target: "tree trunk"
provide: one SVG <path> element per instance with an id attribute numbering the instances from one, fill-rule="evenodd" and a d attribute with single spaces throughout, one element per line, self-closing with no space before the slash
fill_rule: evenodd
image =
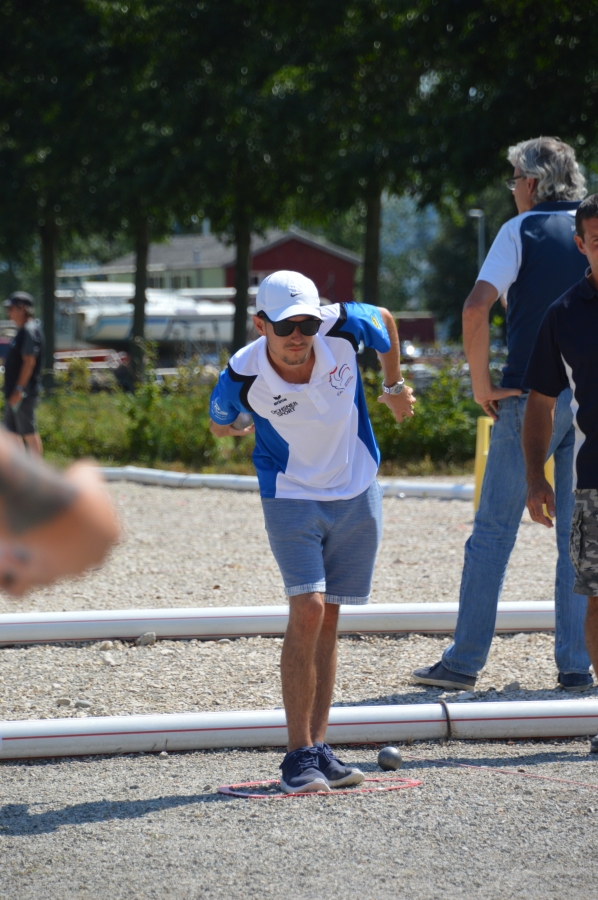
<path id="1" fill-rule="evenodd" d="M 250 251 L 251 235 L 249 225 L 244 221 L 236 225 L 235 232 L 236 256 L 235 265 L 235 286 L 236 290 L 234 326 L 232 352 L 233 353 L 245 346 L 247 341 L 247 317 L 250 259 Z"/>
<path id="2" fill-rule="evenodd" d="M 42 315 L 45 343 L 42 384 L 45 388 L 52 389 L 54 382 L 55 321 L 55 292 L 56 270 L 56 255 L 58 236 L 58 227 L 52 218 L 39 227 L 42 244 Z"/>
<path id="3" fill-rule="evenodd" d="M 365 303 L 378 305 L 379 293 L 379 271 L 381 216 L 381 192 L 377 184 L 371 184 L 366 199 L 366 226 L 363 283 L 363 298 Z"/>
<path id="4" fill-rule="evenodd" d="M 146 301 L 147 271 L 150 237 L 150 228 L 147 220 L 142 220 L 137 226 L 135 247 L 136 263 L 133 324 L 130 345 L 131 367 L 135 384 L 137 385 L 142 382 L 144 374 L 145 307 Z"/>

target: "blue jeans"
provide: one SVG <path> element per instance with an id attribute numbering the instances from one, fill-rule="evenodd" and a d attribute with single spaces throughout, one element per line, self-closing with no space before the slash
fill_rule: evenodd
<path id="1" fill-rule="evenodd" d="M 443 662 L 451 671 L 475 677 L 485 665 L 494 633 L 497 607 L 510 555 L 514 546 L 525 505 L 526 493 L 525 468 L 521 440 L 521 433 L 527 395 L 500 400 L 498 407 L 498 420 L 493 427 L 478 512 L 475 517 L 473 533 L 466 542 L 457 624 L 453 642 L 444 653 Z M 555 470 L 557 561 L 555 591 L 555 658 L 559 673 L 587 673 L 590 662 L 584 641 L 584 624 L 587 598 L 573 593 L 574 571 L 569 554 L 569 537 L 574 501 L 572 486 L 574 432 L 570 407 L 571 393 L 567 388 L 557 399 L 549 456 L 554 454 Z"/>

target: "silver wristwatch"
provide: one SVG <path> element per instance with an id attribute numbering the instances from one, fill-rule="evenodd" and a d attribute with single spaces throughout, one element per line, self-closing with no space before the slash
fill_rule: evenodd
<path id="1" fill-rule="evenodd" d="M 395 395 L 399 394 L 403 391 L 405 382 L 403 378 L 401 380 L 391 386 L 387 386 L 382 382 L 382 388 L 383 392 L 388 394 Z"/>

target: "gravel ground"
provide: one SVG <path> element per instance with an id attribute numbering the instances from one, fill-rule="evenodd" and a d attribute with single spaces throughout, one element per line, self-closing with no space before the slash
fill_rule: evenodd
<path id="1" fill-rule="evenodd" d="M 401 774 L 423 780 L 421 787 L 396 792 L 257 801 L 225 798 L 214 792 L 218 784 L 271 778 L 281 757 L 276 752 L 246 751 L 187 753 L 169 757 L 133 756 L 3 764 L 0 815 L 0 875 L 3 896 L 23 900 L 43 898 L 190 898 L 258 898 L 364 900 L 435 900 L 501 900 L 512 898 L 596 900 L 598 868 L 594 822 L 598 803 L 596 761 L 587 757 L 587 742 L 571 741 L 554 743 L 477 744 L 415 744 L 405 750 L 419 759 L 405 761 Z M 361 764 L 368 775 L 378 775 L 373 748 L 352 747 L 345 751 L 345 759 Z M 509 775 L 439 765 L 441 760 L 508 769 Z M 525 777 L 524 773 L 581 781 L 583 786 Z"/>
<path id="2" fill-rule="evenodd" d="M 107 563 L 88 577 L 31 593 L 17 604 L 6 597 L 0 597 L 0 612 L 23 610 L 103 609 L 272 604 L 285 602 L 281 579 L 268 545 L 258 494 L 200 489 L 196 490 L 170 489 L 122 483 L 108 485 L 124 524 L 124 538 Z M 384 501 L 385 530 L 373 584 L 372 602 L 417 602 L 458 600 L 464 541 L 471 532 L 473 515 L 471 502 L 408 498 L 389 498 Z M 502 600 L 535 600 L 552 598 L 555 564 L 554 533 L 533 523 L 525 513 L 503 592 Z"/>
<path id="3" fill-rule="evenodd" d="M 223 751 L 176 754 L 163 759 L 150 755 L 0 763 L 0 882 L 3 896 L 19 898 L 156 898 L 172 893 L 178 898 L 260 897 L 309 898 L 437 898 L 495 900 L 518 897 L 593 900 L 598 895 L 596 842 L 589 826 L 598 803 L 596 765 L 585 739 L 555 742 L 416 744 L 403 750 L 424 759 L 405 761 L 404 775 L 423 779 L 423 786 L 405 791 L 263 802 L 227 799 L 214 792 L 217 784 L 276 777 L 280 751 Z M 281 582 L 266 541 L 257 495 L 211 491 L 181 491 L 121 484 L 110 487 L 125 523 L 125 538 L 105 566 L 88 577 L 32 593 L 23 601 L 0 600 L 0 611 L 282 603 Z M 281 707 L 278 669 L 281 639 L 254 638 L 223 642 L 162 642 L 145 648 L 119 642 L 103 650 L 98 643 L 0 648 L 0 719 Z M 395 498 L 384 501 L 386 529 L 373 591 L 373 602 L 457 600 L 464 541 L 472 528 L 470 503 Z M 450 638 L 410 635 L 340 639 L 336 704 L 417 703 L 437 698 L 441 692 L 408 682 L 412 667 L 437 660 Z M 543 634 L 497 636 L 487 667 L 478 682 L 478 700 L 557 698 L 552 636 Z M 524 519 L 502 599 L 549 599 L 554 575 L 554 536 Z M 442 766 L 440 760 L 494 766 L 589 783 L 584 786 Z M 376 773 L 374 748 L 348 748 L 343 756 Z"/>

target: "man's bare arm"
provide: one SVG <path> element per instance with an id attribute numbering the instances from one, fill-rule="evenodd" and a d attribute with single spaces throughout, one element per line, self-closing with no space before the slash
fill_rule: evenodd
<path id="1" fill-rule="evenodd" d="M 499 295 L 497 289 L 487 281 L 479 280 L 475 284 L 473 289 L 465 302 L 463 310 L 463 341 L 465 354 L 469 364 L 474 397 L 488 415 L 496 420 L 497 402 L 501 399 L 522 394 L 520 390 L 496 387 L 492 384 L 489 367 L 490 333 L 489 318 L 490 310 Z"/>
<path id="2" fill-rule="evenodd" d="M 384 384 L 391 386 L 401 380 L 399 335 L 394 318 L 388 310 L 381 307 L 379 311 L 383 320 L 390 338 L 391 348 L 385 353 L 378 353 L 382 369 Z M 396 419 L 400 423 L 405 416 L 410 417 L 414 416 L 413 406 L 416 400 L 410 387 L 405 386 L 402 392 L 396 396 L 384 393 L 378 398 L 378 402 L 383 403 L 391 409 Z"/>
<path id="3" fill-rule="evenodd" d="M 553 421 L 556 398 L 547 396 L 532 390 L 527 401 L 524 419 L 522 440 L 526 466 L 526 476 L 528 485 L 527 506 L 532 520 L 550 528 L 553 524 L 551 519 L 543 513 L 544 504 L 550 516 L 555 517 L 555 502 L 554 491 L 545 477 L 544 469 L 553 429 Z"/>
<path id="4" fill-rule="evenodd" d="M 231 426 L 233 425 L 221 425 L 210 419 L 209 427 L 212 434 L 218 438 L 229 436 L 237 437 L 241 437 L 255 433 L 255 426 L 252 424 L 242 429 L 236 429 Z"/>
<path id="5" fill-rule="evenodd" d="M 34 370 L 36 362 L 36 357 L 32 355 L 23 355 L 22 359 L 22 363 L 17 383 L 25 389 L 29 381 Z M 21 400 L 23 395 L 18 391 L 13 391 L 9 399 L 9 405 L 13 406 Z"/>
<path id="6" fill-rule="evenodd" d="M 62 475 L 16 446 L 6 433 L 0 431 L 0 585 L 11 593 L 19 595 L 34 586 L 51 583 L 62 577 L 78 574 L 90 566 L 99 565 L 118 536 L 119 529 L 115 514 L 97 471 L 92 465 L 79 463 Z"/>

